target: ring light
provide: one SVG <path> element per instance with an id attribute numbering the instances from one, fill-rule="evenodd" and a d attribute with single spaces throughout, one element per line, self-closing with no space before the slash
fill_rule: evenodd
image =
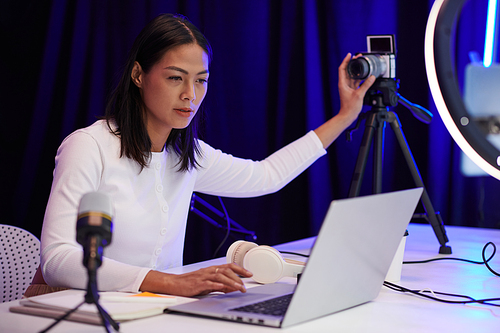
<path id="1" fill-rule="evenodd" d="M 494 177 L 500 180 L 500 152 L 494 145 L 487 140 L 485 135 L 471 118 L 467 111 L 459 89 L 454 68 L 452 66 L 452 57 L 451 48 L 456 19 L 466 0 L 436 0 L 433 5 L 428 18 L 425 36 L 425 63 L 430 90 L 439 114 L 451 136 L 463 152 L 482 169 Z"/>

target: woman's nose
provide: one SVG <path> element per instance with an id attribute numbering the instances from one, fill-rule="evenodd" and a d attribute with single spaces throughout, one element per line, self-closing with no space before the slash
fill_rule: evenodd
<path id="1" fill-rule="evenodd" d="M 186 84 L 186 85 L 181 95 L 181 99 L 186 100 L 192 101 L 196 98 L 194 86 L 193 84 Z"/>

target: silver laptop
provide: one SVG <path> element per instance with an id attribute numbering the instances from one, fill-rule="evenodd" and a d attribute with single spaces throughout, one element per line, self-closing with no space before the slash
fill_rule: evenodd
<path id="1" fill-rule="evenodd" d="M 285 327 L 324 316 L 368 302 L 377 297 L 379 293 L 394 256 L 423 191 L 422 187 L 408 190 L 337 200 L 331 203 L 304 270 L 298 284 L 280 282 L 249 288 L 246 293 L 236 292 L 204 298 L 194 302 L 169 307 L 170 312 L 178 312 L 275 327 Z M 271 303 L 277 297 L 289 301 L 288 307 L 280 314 L 268 314 L 254 313 L 254 308 L 249 305 L 258 302 Z"/>

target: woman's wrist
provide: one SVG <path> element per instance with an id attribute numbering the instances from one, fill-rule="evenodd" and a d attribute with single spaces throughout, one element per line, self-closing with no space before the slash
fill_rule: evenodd
<path id="1" fill-rule="evenodd" d="M 145 291 L 158 293 L 169 294 L 175 294 L 174 290 L 171 290 L 171 274 L 163 273 L 158 271 L 150 270 L 146 275 L 144 279 L 139 288 L 139 290 L 143 292 Z"/>
<path id="2" fill-rule="evenodd" d="M 321 141 L 325 149 L 329 147 L 333 141 L 337 139 L 340 134 L 346 129 L 355 121 L 357 116 L 354 115 L 350 112 L 345 112 L 344 113 L 342 109 L 339 113 L 319 127 L 315 131 L 315 132 Z"/>

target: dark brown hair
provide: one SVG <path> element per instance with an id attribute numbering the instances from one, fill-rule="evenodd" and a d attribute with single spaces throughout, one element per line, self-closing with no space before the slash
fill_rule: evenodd
<path id="1" fill-rule="evenodd" d="M 202 33 L 186 18 L 180 15 L 162 14 L 146 25 L 135 40 L 126 63 L 125 69 L 119 82 L 112 94 L 106 108 L 105 118 L 111 130 L 111 120 L 116 123 L 117 128 L 112 132 L 121 138 L 121 157 L 125 156 L 134 160 L 143 168 L 148 166 L 151 155 L 151 143 L 144 120 L 143 109 L 143 103 L 139 89 L 132 81 L 131 75 L 134 64 L 137 61 L 145 72 L 149 71 L 151 67 L 157 63 L 168 50 L 181 45 L 196 44 L 203 48 L 207 54 L 210 62 L 212 57 L 212 51 L 209 43 Z M 181 129 L 172 129 L 170 134 L 165 144 L 166 149 L 171 149 L 180 157 L 179 166 L 179 171 L 187 171 L 198 166 L 195 156 L 200 155 L 200 148 L 197 142 L 199 122 L 203 115 L 203 107 L 200 108 L 188 127 Z"/>

